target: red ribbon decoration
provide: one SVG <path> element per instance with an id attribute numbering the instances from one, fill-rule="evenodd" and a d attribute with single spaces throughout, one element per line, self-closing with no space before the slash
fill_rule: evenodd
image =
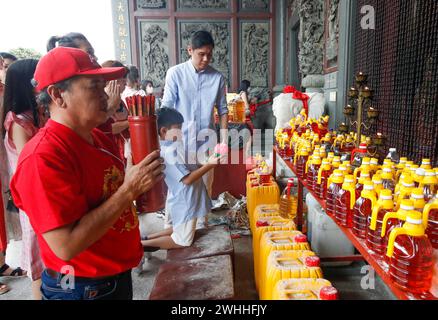
<path id="1" fill-rule="evenodd" d="M 286 86 L 283 91 L 284 94 L 293 94 L 293 99 L 300 100 L 303 102 L 304 110 L 305 108 L 306 115 L 308 118 L 309 112 L 309 107 L 308 102 L 310 98 L 309 96 L 297 90 L 295 87 L 291 86 Z"/>
<path id="2" fill-rule="evenodd" d="M 295 94 L 293 93 L 297 92 L 296 88 L 292 86 L 286 86 L 283 91 L 284 94 L 290 94 L 288 93 Z"/>

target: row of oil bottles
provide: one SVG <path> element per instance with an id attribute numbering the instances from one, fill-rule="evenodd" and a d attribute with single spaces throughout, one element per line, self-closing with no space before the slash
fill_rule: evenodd
<path id="1" fill-rule="evenodd" d="M 339 293 L 328 280 L 323 279 L 323 274 L 320 264 L 320 260 L 311 249 L 307 237 L 297 229 L 293 216 L 286 218 L 282 217 L 279 203 L 280 193 L 279 186 L 271 175 L 269 183 L 260 184 L 257 170 L 253 170 L 248 173 L 247 182 L 247 209 L 253 238 L 254 270 L 256 287 L 261 300 L 339 300 Z"/>
<path id="2" fill-rule="evenodd" d="M 335 218 L 338 224 L 344 227 L 353 229 L 353 233 L 359 238 L 364 239 L 370 251 L 381 257 L 389 268 L 389 274 L 394 283 L 403 290 L 415 293 L 424 293 L 430 290 L 437 297 L 436 279 L 432 284 L 433 269 L 436 264 L 437 254 L 432 251 L 438 248 L 438 185 L 437 169 L 433 170 L 429 159 L 423 159 L 421 167 L 406 158 L 399 158 L 395 149 L 391 149 L 382 167 L 378 165 L 378 160 L 367 157 L 367 143 L 361 144 L 361 149 L 351 155 L 352 162 L 335 155 L 335 152 L 327 152 L 326 146 L 319 146 L 317 135 L 307 134 L 300 138 L 295 136 L 296 145 L 292 147 L 297 151 L 292 157 L 298 177 L 306 183 L 308 189 L 321 199 L 326 201 L 327 214 Z M 286 188 L 281 198 L 282 208 L 288 209 L 286 204 L 295 198 L 292 184 Z M 341 143 L 340 148 L 341 155 L 346 151 Z M 284 211 L 282 215 L 287 216 L 291 213 Z M 310 157 L 309 150 L 315 150 Z M 338 136 L 337 141 L 344 141 Z M 345 142 L 350 140 L 348 135 Z"/>

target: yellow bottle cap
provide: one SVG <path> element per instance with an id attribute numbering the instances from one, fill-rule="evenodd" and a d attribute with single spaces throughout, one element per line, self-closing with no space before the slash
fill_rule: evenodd
<path id="1" fill-rule="evenodd" d="M 382 184 L 383 182 L 382 178 L 379 174 L 375 174 L 372 179 L 373 183 L 376 184 Z"/>
<path id="2" fill-rule="evenodd" d="M 364 189 L 369 190 L 374 190 L 374 183 L 370 180 L 365 180 L 363 184 L 364 185 Z"/>
<path id="3" fill-rule="evenodd" d="M 380 191 L 380 195 L 379 199 L 382 200 L 392 200 L 392 191 L 387 189 L 384 189 Z"/>
<path id="4" fill-rule="evenodd" d="M 407 176 L 405 177 L 401 180 L 402 182 L 402 186 L 407 187 L 411 187 L 415 186 L 414 180 L 411 176 Z"/>
<path id="5" fill-rule="evenodd" d="M 400 209 L 407 211 L 411 211 L 414 210 L 414 203 L 413 201 L 408 199 L 403 199 L 405 200 L 402 200 L 400 207 Z"/>
<path id="6" fill-rule="evenodd" d="M 411 199 L 414 200 L 419 200 L 423 199 L 424 201 L 424 198 L 423 189 L 419 188 L 416 188 L 412 190 L 411 195 Z"/>
<path id="7" fill-rule="evenodd" d="M 352 175 L 346 175 L 345 178 L 345 183 L 354 183 L 354 176 Z"/>

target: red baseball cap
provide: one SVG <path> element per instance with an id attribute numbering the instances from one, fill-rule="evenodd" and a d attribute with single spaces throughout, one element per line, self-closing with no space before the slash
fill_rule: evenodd
<path id="1" fill-rule="evenodd" d="M 102 68 L 92 56 L 82 50 L 74 48 L 61 47 L 57 47 L 42 57 L 37 66 L 34 76 L 34 83 L 38 91 L 41 91 L 51 85 L 58 83 L 76 76 L 102 76 L 106 81 L 115 80 L 124 77 L 127 71 L 125 67 Z"/>

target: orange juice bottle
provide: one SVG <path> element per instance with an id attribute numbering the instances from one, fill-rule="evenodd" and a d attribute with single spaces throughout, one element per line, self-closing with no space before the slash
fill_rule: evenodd
<path id="1" fill-rule="evenodd" d="M 335 217 L 339 225 L 349 228 L 353 228 L 353 211 L 354 205 L 356 201 L 354 177 L 351 175 L 347 175 L 344 180 L 344 182 L 341 189 L 336 196 L 335 205 Z"/>
<path id="2" fill-rule="evenodd" d="M 326 208 L 327 214 L 331 215 L 333 216 L 335 212 L 336 198 L 337 195 L 342 188 L 342 187 L 344 180 L 344 176 L 341 170 L 335 170 L 333 174 L 329 179 L 328 185 L 329 185 L 327 192 Z"/>
<path id="3" fill-rule="evenodd" d="M 435 197 L 425 206 L 424 213 L 423 221 L 426 226 L 427 224 L 426 234 L 427 232 L 428 237 L 430 240 L 434 249 L 438 249 L 438 192 Z"/>
<path id="4" fill-rule="evenodd" d="M 395 228 L 390 234 L 388 242 L 387 256 L 390 258 L 389 269 L 389 275 L 394 284 L 401 289 L 413 293 L 420 294 L 428 292 L 431 288 L 433 271 L 433 248 L 427 236 L 426 236 L 421 213 L 416 211 L 410 211 L 407 216 L 405 224 L 400 228 Z"/>
<path id="5" fill-rule="evenodd" d="M 373 209 L 372 214 L 369 220 L 369 227 L 367 231 L 366 240 L 367 247 L 374 252 L 379 255 L 383 257 L 385 253 L 387 247 L 387 243 L 386 239 L 381 237 L 383 219 L 388 212 L 393 212 L 394 206 L 391 189 L 390 191 L 385 189 L 380 192 L 379 200 L 376 205 Z"/>
<path id="6" fill-rule="evenodd" d="M 377 199 L 377 195 L 374 189 L 374 185 L 372 181 L 364 181 L 364 188 L 353 209 L 353 232 L 358 238 L 365 239 L 367 231 L 367 222 L 372 213 L 372 208 L 376 205 Z"/>

